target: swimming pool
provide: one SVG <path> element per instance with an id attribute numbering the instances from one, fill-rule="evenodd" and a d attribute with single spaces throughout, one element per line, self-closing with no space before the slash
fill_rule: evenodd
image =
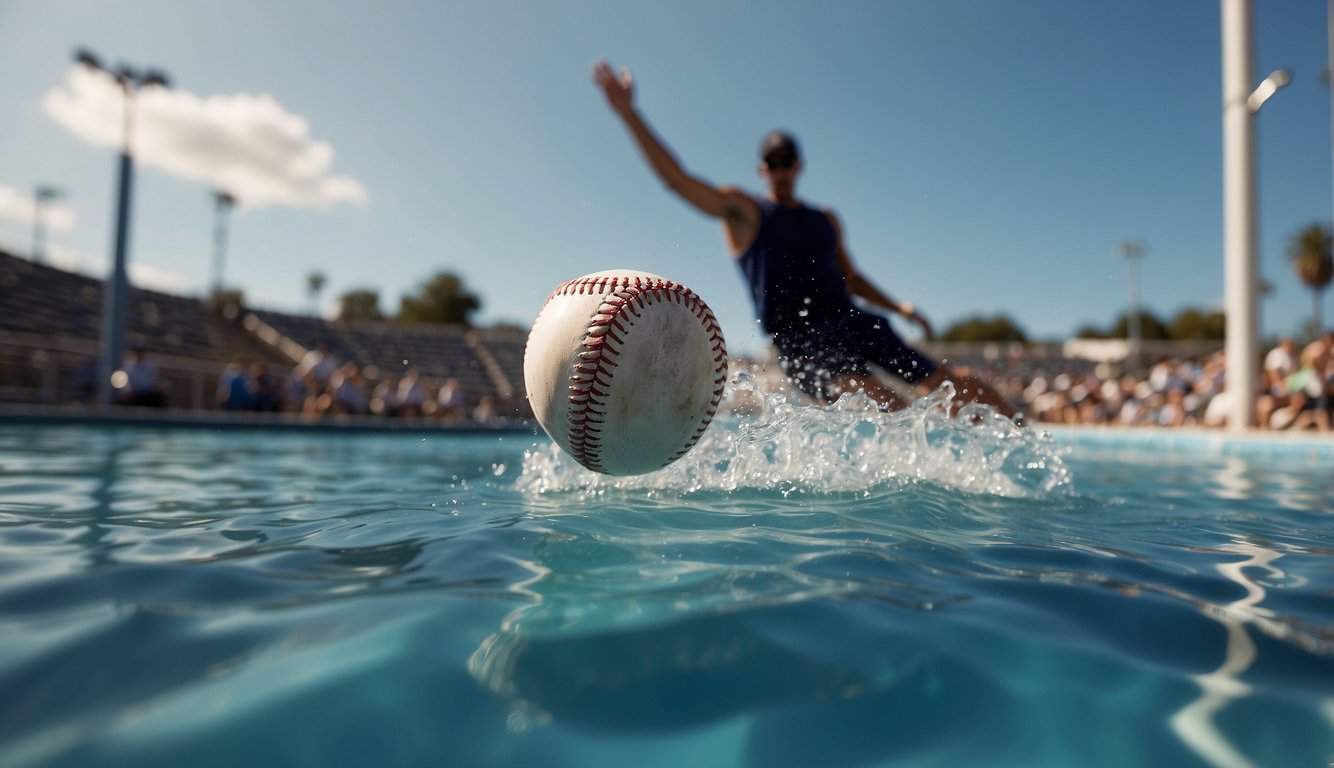
<path id="1" fill-rule="evenodd" d="M 1229 441 L 1203 435 L 1018 431 L 996 420 L 946 420 L 935 402 L 886 417 L 858 406 L 813 410 L 776 402 L 714 426 L 694 452 L 660 474 L 614 481 L 588 475 L 535 435 L 359 434 L 145 427 L 0 425 L 0 766 L 356 765 L 543 766 L 1276 766 L 1323 765 L 1334 755 L 1333 445 L 1316 441 Z"/>

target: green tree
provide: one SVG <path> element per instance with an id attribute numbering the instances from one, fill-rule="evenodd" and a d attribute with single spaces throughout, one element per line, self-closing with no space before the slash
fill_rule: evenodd
<path id="1" fill-rule="evenodd" d="M 1151 312 L 1142 309 L 1139 313 L 1140 323 L 1140 336 L 1142 340 L 1168 340 L 1170 336 L 1167 326 L 1163 321 Z M 1106 335 L 1107 338 L 1129 339 L 1129 328 L 1130 312 L 1124 312 L 1116 321 Z"/>
<path id="2" fill-rule="evenodd" d="M 529 334 L 530 328 L 511 322 L 501 321 L 490 327 L 493 331 L 516 334 L 525 337 Z"/>
<path id="3" fill-rule="evenodd" d="M 1299 278 L 1313 293 L 1313 332 L 1319 334 L 1323 327 L 1321 312 L 1322 293 L 1334 278 L 1334 259 L 1331 255 L 1331 235 L 1328 230 L 1318 225 L 1311 225 L 1297 233 L 1289 243 L 1288 254 Z"/>
<path id="4" fill-rule="evenodd" d="M 337 320 L 343 322 L 354 322 L 381 321 L 386 318 L 380 308 L 380 300 L 379 293 L 371 289 L 353 289 L 343 294 L 340 298 L 340 307 Z"/>
<path id="5" fill-rule="evenodd" d="M 1119 316 L 1109 329 L 1101 329 L 1093 325 L 1082 326 L 1075 334 L 1076 338 L 1093 339 L 1129 339 L 1129 324 L 1130 312 L 1125 312 Z M 1140 336 L 1142 340 L 1166 340 L 1171 338 L 1168 328 L 1158 317 L 1151 312 L 1142 309 L 1139 314 L 1140 320 Z"/>
<path id="6" fill-rule="evenodd" d="M 481 300 L 467 289 L 457 275 L 441 271 L 422 285 L 417 295 L 403 296 L 397 320 L 406 324 L 427 323 L 438 323 L 470 325 L 470 315 L 481 308 Z"/>
<path id="7" fill-rule="evenodd" d="M 244 293 L 240 289 L 224 288 L 212 290 L 209 295 L 209 303 L 216 308 L 224 308 L 228 306 L 234 306 L 242 309 L 245 305 Z"/>
<path id="8" fill-rule="evenodd" d="M 978 315 L 971 316 L 950 326 L 941 336 L 941 340 L 948 342 L 1018 341 L 1023 342 L 1028 340 L 1024 330 L 1002 313 L 989 318 Z"/>
<path id="9" fill-rule="evenodd" d="M 1226 318 L 1222 312 L 1207 312 L 1194 308 L 1187 308 L 1180 311 L 1168 324 L 1168 332 L 1171 339 L 1183 341 L 1216 341 L 1225 339 Z"/>

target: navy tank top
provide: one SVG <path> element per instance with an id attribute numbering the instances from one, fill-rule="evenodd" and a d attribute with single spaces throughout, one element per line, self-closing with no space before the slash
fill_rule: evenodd
<path id="1" fill-rule="evenodd" d="M 736 260 L 751 291 L 757 314 L 766 332 L 775 333 L 823 322 L 847 311 L 852 304 L 847 294 L 844 275 L 837 262 L 837 233 L 826 214 L 802 204 L 796 207 L 785 207 L 768 200 L 757 200 L 761 208 L 760 226 L 753 243 Z"/>

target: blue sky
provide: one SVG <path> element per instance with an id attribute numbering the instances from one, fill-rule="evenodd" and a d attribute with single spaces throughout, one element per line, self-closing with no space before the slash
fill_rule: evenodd
<path id="1" fill-rule="evenodd" d="M 801 137 L 807 160 L 799 195 L 839 211 L 854 260 L 892 295 L 916 302 L 939 329 L 970 314 L 1005 312 L 1036 337 L 1061 338 L 1084 324 L 1106 325 L 1127 306 L 1127 266 L 1113 255 L 1117 242 L 1134 237 L 1148 243 L 1142 270 L 1144 304 L 1166 318 L 1185 306 L 1221 307 L 1222 281 L 1222 151 L 1219 5 L 1208 1 L 937 0 L 833 3 L 389 2 L 374 5 L 309 2 L 85 2 L 10 0 L 0 5 L 0 192 L 27 196 L 38 183 L 61 187 L 68 220 L 50 234 L 52 257 L 93 274 L 105 274 L 111 238 L 116 152 L 57 119 L 43 102 L 70 83 L 72 50 L 87 45 L 108 61 L 161 66 L 181 93 L 241 109 L 264 93 L 278 106 L 298 145 L 316 155 L 332 149 L 320 173 L 354 191 L 322 198 L 307 183 L 232 218 L 226 280 L 257 306 L 298 311 L 308 308 L 305 276 L 317 268 L 330 276 L 322 310 L 332 314 L 339 294 L 356 287 L 377 289 L 386 310 L 437 270 L 457 271 L 485 302 L 478 321 L 529 324 L 549 291 L 564 280 L 613 266 L 644 269 L 690 284 L 714 307 L 734 350 L 760 347 L 744 285 L 724 250 L 720 228 L 674 199 L 652 178 L 588 77 L 599 55 L 634 69 L 641 109 L 690 170 L 713 181 L 760 190 L 755 153 L 759 136 L 780 125 Z M 1277 288 L 1261 307 L 1265 334 L 1295 332 L 1309 319 L 1311 302 L 1285 258 L 1285 243 L 1299 228 L 1331 219 L 1330 94 L 1320 77 L 1327 58 L 1326 2 L 1255 3 L 1255 78 L 1286 66 L 1295 77 L 1259 114 L 1261 271 Z M 137 179 L 131 258 L 138 282 L 201 295 L 209 282 L 214 161 L 204 172 L 165 162 L 141 168 Z M 264 173 L 272 152 L 241 159 L 210 148 L 206 132 L 179 140 L 182 150 Z M 0 244 L 26 254 L 30 224 L 0 207 Z M 264 184 L 287 184 L 282 170 Z"/>

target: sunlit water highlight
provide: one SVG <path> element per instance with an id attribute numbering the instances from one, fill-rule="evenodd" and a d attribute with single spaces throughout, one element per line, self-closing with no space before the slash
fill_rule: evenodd
<path id="1" fill-rule="evenodd" d="M 746 415 L 720 420 L 687 458 L 660 473 L 616 480 L 584 472 L 536 435 L 361 434 L 0 426 L 0 766 L 354 765 L 547 766 L 1322 766 L 1334 753 L 1334 612 L 1330 512 L 1334 507 L 1334 451 L 1295 443 L 1275 449 L 1172 447 L 1155 437 L 1132 449 L 1105 435 L 1018 429 L 984 410 L 948 418 L 945 391 L 904 412 L 882 415 L 855 397 L 827 410 L 759 396 L 743 375 L 730 394 L 751 404 Z"/>

